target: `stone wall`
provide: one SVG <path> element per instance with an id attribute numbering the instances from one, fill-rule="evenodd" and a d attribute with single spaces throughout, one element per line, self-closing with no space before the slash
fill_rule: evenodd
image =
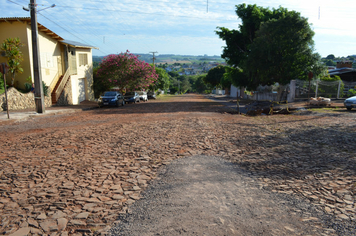
<path id="1" fill-rule="evenodd" d="M 71 78 L 69 78 L 65 86 L 64 85 L 64 89 L 57 102 L 56 105 L 60 106 L 67 105 L 73 105 L 72 93 L 72 89 Z"/>
<path id="2" fill-rule="evenodd" d="M 8 106 L 9 110 L 18 110 L 25 109 L 36 108 L 34 97 L 34 93 L 31 92 L 27 93 L 23 93 L 19 92 L 16 88 L 12 87 L 10 88 L 9 88 L 7 92 L 8 102 Z M 0 105 L 1 109 L 5 111 L 6 109 L 6 102 L 5 93 L 4 93 L 0 95 Z M 50 107 L 52 106 L 52 102 L 50 96 L 46 96 L 45 95 L 44 100 L 45 107 Z"/>

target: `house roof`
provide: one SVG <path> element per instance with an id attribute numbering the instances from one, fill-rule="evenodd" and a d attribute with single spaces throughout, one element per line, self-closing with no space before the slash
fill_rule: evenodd
<path id="1" fill-rule="evenodd" d="M 29 24 L 31 24 L 31 18 L 29 17 L 7 17 L 3 18 L 0 18 L 0 23 L 3 22 L 7 22 L 11 24 L 14 22 L 19 22 Z M 38 31 L 44 32 L 44 33 L 57 40 L 60 41 L 64 40 L 64 39 L 55 33 L 39 23 L 37 23 L 38 27 Z"/>
<path id="2" fill-rule="evenodd" d="M 99 49 L 93 46 L 82 44 L 83 43 L 67 40 L 65 40 L 61 37 L 49 29 L 39 23 L 37 23 L 39 32 L 43 32 L 53 38 L 59 41 L 64 44 L 79 48 L 90 48 Z M 19 22 L 29 24 L 31 24 L 31 18 L 29 17 L 7 17 L 3 18 L 0 18 L 0 23 L 3 22 L 7 22 L 11 24 L 14 22 Z"/>
<path id="3" fill-rule="evenodd" d="M 91 48 L 98 49 L 98 48 L 93 46 L 82 44 L 82 43 L 69 40 L 62 40 L 61 43 L 72 46 L 72 47 L 81 48 Z"/>
<path id="4" fill-rule="evenodd" d="M 328 70 L 329 75 L 336 75 L 343 74 L 353 72 L 355 72 L 356 70 L 352 68 L 343 67 L 345 68 L 340 68 Z"/>

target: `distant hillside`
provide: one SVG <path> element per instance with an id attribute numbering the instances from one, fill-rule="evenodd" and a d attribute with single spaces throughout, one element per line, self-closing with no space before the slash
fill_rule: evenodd
<path id="1" fill-rule="evenodd" d="M 195 56 L 191 55 L 183 55 L 165 54 L 161 54 L 159 55 L 155 55 L 155 64 L 163 64 L 168 63 L 166 64 L 180 63 L 184 63 L 189 64 L 195 62 L 207 62 L 212 61 L 219 62 L 223 62 L 225 61 L 221 57 L 216 55 L 212 56 L 202 55 Z M 150 63 L 152 63 L 152 54 L 134 54 L 138 56 L 139 60 L 144 61 Z M 103 56 L 93 56 L 93 62 L 99 63 L 103 60 Z"/>

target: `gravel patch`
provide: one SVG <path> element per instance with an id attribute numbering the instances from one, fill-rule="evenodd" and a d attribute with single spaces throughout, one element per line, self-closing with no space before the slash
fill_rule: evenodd
<path id="1" fill-rule="evenodd" d="M 200 155 L 177 160 L 165 167 L 160 173 L 158 177 L 143 194 L 142 198 L 130 208 L 130 213 L 121 215 L 118 224 L 110 230 L 110 235 L 252 235 L 304 235 L 308 234 L 317 235 L 330 234 L 351 235 L 355 233 L 349 225 L 340 223 L 334 224 L 331 217 L 318 210 L 309 202 L 295 196 L 293 197 L 264 190 L 255 178 L 248 173 L 232 163 L 217 157 L 205 156 Z"/>

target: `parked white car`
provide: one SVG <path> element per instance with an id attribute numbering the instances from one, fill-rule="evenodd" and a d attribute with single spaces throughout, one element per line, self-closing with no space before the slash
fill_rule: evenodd
<path id="1" fill-rule="evenodd" d="M 137 93 L 139 94 L 140 100 L 141 100 L 145 102 L 146 101 L 148 101 L 147 92 L 143 91 L 138 91 Z"/>

